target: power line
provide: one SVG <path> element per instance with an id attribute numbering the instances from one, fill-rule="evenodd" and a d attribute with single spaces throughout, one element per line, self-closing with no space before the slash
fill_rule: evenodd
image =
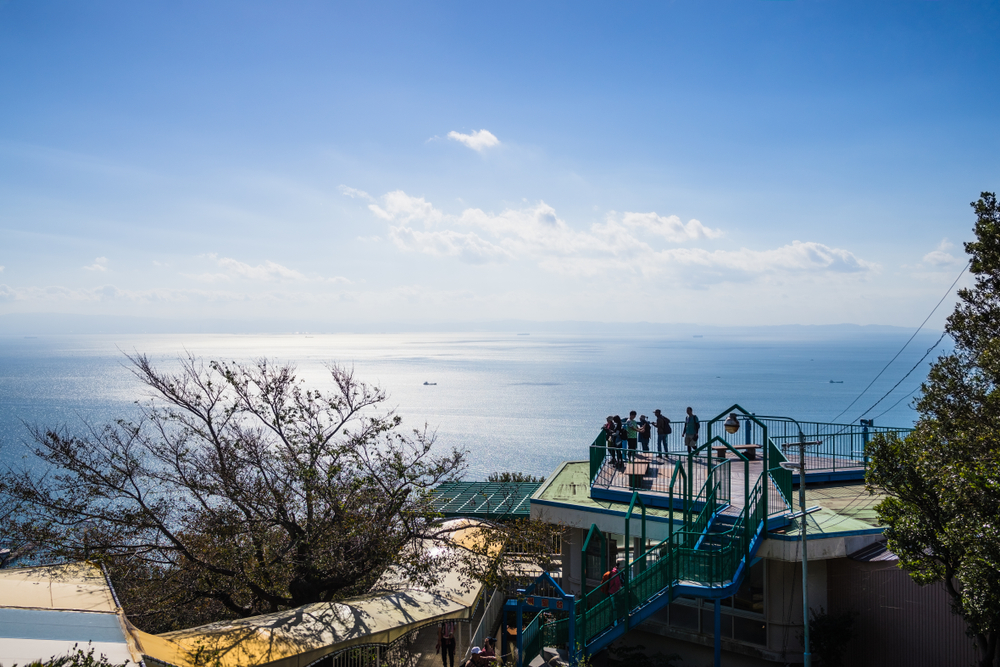
<path id="1" fill-rule="evenodd" d="M 895 408 L 899 403 L 908 398 L 911 398 L 921 389 L 922 385 L 918 386 L 910 392 L 899 399 L 891 406 L 881 413 L 873 418 L 873 421 L 879 419 L 886 414 Z"/>
<path id="2" fill-rule="evenodd" d="M 900 355 L 918 334 L 951 292 L 959 280 L 971 264 L 971 259 L 963 268 L 951 285 L 926 318 L 896 354 L 882 369 L 865 388 L 844 410 L 830 421 L 835 424 L 837 420 L 859 401 L 862 397 L 883 374 L 888 368 Z M 864 414 L 871 410 L 870 408 Z"/>
<path id="3" fill-rule="evenodd" d="M 858 417 L 858 419 L 865 416 L 887 397 L 911 374 L 918 368 L 929 355 L 942 341 L 947 334 L 947 332 L 942 332 L 942 333 L 938 340 L 930 347 L 916 364 L 887 392 L 867 410 Z"/>

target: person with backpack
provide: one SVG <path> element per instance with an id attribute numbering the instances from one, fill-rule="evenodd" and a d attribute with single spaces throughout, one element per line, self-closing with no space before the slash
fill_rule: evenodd
<path id="1" fill-rule="evenodd" d="M 687 415 L 685 422 L 684 434 L 685 436 L 685 445 L 690 453 L 697 448 L 698 437 L 700 429 L 700 423 L 698 417 L 693 412 L 692 407 L 687 407 L 686 411 Z"/>
<path id="2" fill-rule="evenodd" d="M 659 457 L 664 457 L 668 454 L 667 437 L 672 431 L 669 419 L 662 415 L 660 409 L 654 410 L 655 422 L 657 433 L 657 452 Z"/>
<path id="3" fill-rule="evenodd" d="M 618 467 L 622 466 L 626 459 L 624 452 L 624 427 L 620 416 L 616 415 L 613 417 L 614 425 L 614 429 L 611 437 L 614 443 L 614 459 Z"/>
<path id="4" fill-rule="evenodd" d="M 614 624 L 617 625 L 618 619 L 617 601 L 614 596 L 622 587 L 622 573 L 620 570 L 624 563 L 620 558 L 615 564 L 610 571 L 605 572 L 602 578 L 602 591 L 607 597 L 611 598 L 612 613 L 614 620 Z"/>
<path id="5" fill-rule="evenodd" d="M 649 452 L 649 447 L 651 436 L 651 424 L 647 419 L 645 415 L 641 415 L 638 424 L 638 440 L 643 452 Z"/>
<path id="6" fill-rule="evenodd" d="M 455 628 L 455 622 L 450 620 L 441 623 L 438 629 L 438 637 L 436 647 L 436 651 L 442 655 L 442 660 L 444 667 L 449 667 L 449 658 L 450 660 L 450 667 L 455 667 L 455 651 L 456 647 Z"/>

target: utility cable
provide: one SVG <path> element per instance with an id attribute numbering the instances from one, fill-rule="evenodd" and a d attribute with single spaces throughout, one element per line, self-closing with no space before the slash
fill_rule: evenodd
<path id="1" fill-rule="evenodd" d="M 922 385 L 918 386 L 910 392 L 899 399 L 891 406 L 881 413 L 873 418 L 873 421 L 879 419 L 886 414 L 895 408 L 899 403 L 908 398 L 911 398 L 921 389 Z"/>
<path id="2" fill-rule="evenodd" d="M 883 374 L 888 368 L 900 355 L 922 329 L 947 297 L 965 272 L 971 264 L 971 259 L 964 267 L 945 293 L 937 303 L 930 313 L 897 353 L 882 369 L 869 384 L 844 410 L 830 421 L 835 424 L 837 420 L 859 401 L 862 397 Z"/>
<path id="3" fill-rule="evenodd" d="M 930 347 L 916 364 L 887 392 L 867 410 L 858 417 L 855 421 L 866 415 L 893 392 L 904 381 L 919 367 L 930 354 L 942 341 L 947 334 L 947 331 L 941 333 L 941 337 Z"/>
<path id="4" fill-rule="evenodd" d="M 928 349 L 920 360 L 899 381 L 874 404 L 853 421 L 856 421 L 867 414 L 886 398 L 922 364 L 927 357 L 943 340 L 947 333 L 943 331 L 938 340 Z M 854 504 L 860 500 L 860 496 L 852 500 L 843 508 L 837 513 L 839 514 L 851 508 Z M 834 437 L 853 427 L 850 425 L 846 425 L 841 430 L 827 437 Z M 893 406 L 879 415 L 883 415 L 894 407 L 902 400 L 913 394 L 916 390 L 898 400 Z M 848 517 L 846 515 L 841 519 L 829 525 L 829 527 L 836 526 Z"/>

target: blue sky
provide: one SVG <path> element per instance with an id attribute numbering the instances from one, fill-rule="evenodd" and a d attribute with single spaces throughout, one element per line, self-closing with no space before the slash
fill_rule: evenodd
<path id="1" fill-rule="evenodd" d="M 447 3 L 59 2 L 13 0 L 0 6 L 0 314 L 33 312 L 197 318 L 309 319 L 349 327 L 351 323 L 484 321 L 496 319 L 686 322 L 706 324 L 919 324 L 959 273 L 973 221 L 969 201 L 998 186 L 1000 8 L 994 3 L 922 2 Z"/>

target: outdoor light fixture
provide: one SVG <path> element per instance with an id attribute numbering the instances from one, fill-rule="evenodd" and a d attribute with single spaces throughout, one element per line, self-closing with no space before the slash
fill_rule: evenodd
<path id="1" fill-rule="evenodd" d="M 730 434 L 735 434 L 739 429 L 739 422 L 736 413 L 731 413 L 724 423 L 725 431 Z"/>

